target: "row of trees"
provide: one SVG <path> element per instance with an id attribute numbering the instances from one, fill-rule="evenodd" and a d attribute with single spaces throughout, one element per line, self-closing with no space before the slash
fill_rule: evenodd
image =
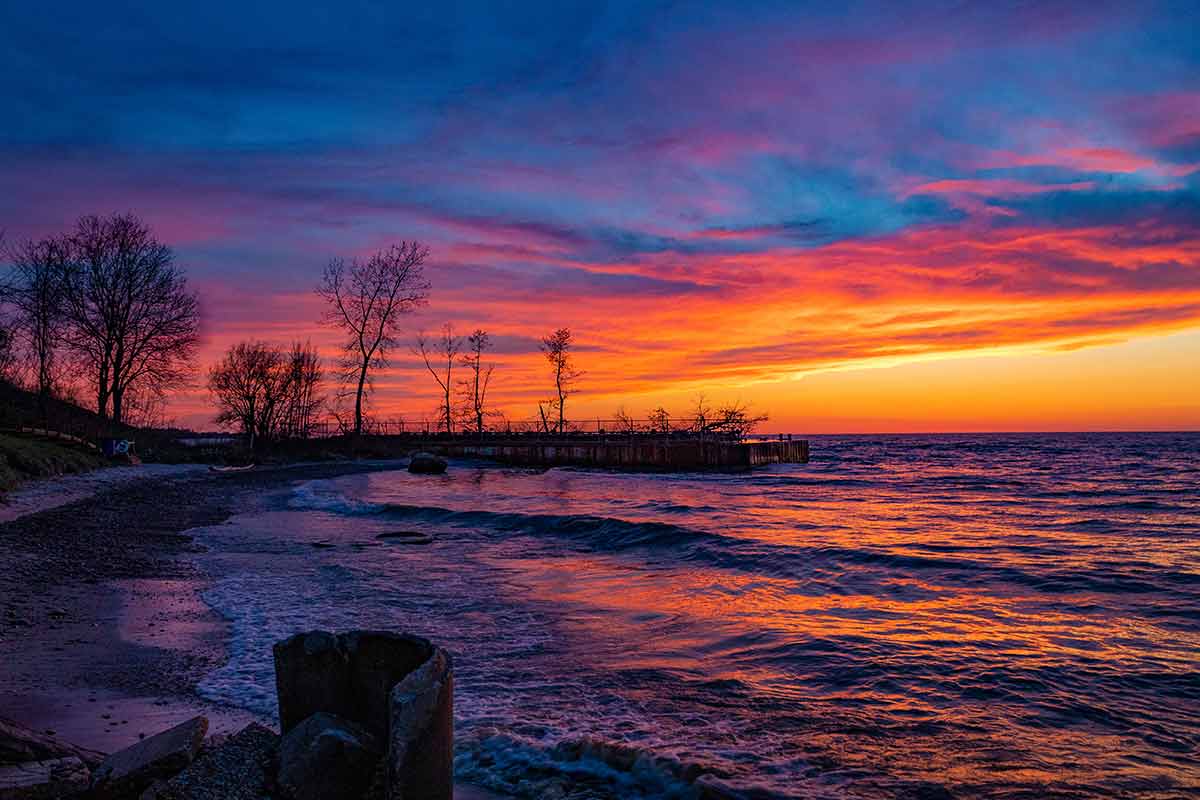
<path id="1" fill-rule="evenodd" d="M 189 373 L 199 341 L 200 304 L 171 253 L 136 216 L 119 214 L 108 217 L 88 216 L 80 218 L 72 231 L 5 247 L 11 269 L 0 290 L 9 321 L 1 342 L 5 353 L 0 361 L 11 373 L 25 374 L 41 400 L 44 414 L 48 398 L 70 395 L 78 379 L 93 392 L 97 414 L 118 424 L 127 421 L 132 400 L 142 407 L 175 386 Z"/>
<path id="2" fill-rule="evenodd" d="M 428 303 L 430 285 L 423 271 L 430 250 L 416 241 L 406 241 L 377 252 L 365 260 L 333 259 L 326 268 L 316 291 L 326 304 L 323 322 L 339 329 L 345 335 L 338 364 L 346 394 L 353 397 L 353 412 L 350 429 L 357 436 L 363 431 L 364 405 L 374 373 L 385 366 L 401 338 L 404 317 Z M 486 401 L 495 365 L 485 362 L 485 355 L 492 345 L 491 334 L 478 328 L 465 337 L 457 335 L 449 322 L 434 338 L 420 332 L 411 351 L 420 358 L 440 389 L 440 401 L 437 413 L 442 429 L 451 434 L 459 426 L 483 433 L 487 419 L 495 414 Z M 561 432 L 566 429 L 565 407 L 568 397 L 575 392 L 581 373 L 573 364 L 573 337 L 568 328 L 560 328 L 540 343 L 553 372 L 555 396 L 538 405 L 543 427 L 549 431 L 553 414 L 558 415 L 552 429 Z M 467 372 L 465 378 L 455 378 L 455 370 Z"/>
<path id="3" fill-rule="evenodd" d="M 428 304 L 430 285 L 423 271 L 430 250 L 418 242 L 403 241 L 363 259 L 333 259 L 327 266 L 315 291 L 326 303 L 321 321 L 344 334 L 336 365 L 342 397 L 353 405 L 349 420 L 342 420 L 344 429 L 356 436 L 363 433 L 366 401 L 376 373 L 386 366 L 401 341 L 405 316 Z M 327 407 L 320 389 L 324 368 L 310 345 L 293 344 L 290 354 L 263 341 L 235 344 L 208 374 L 208 389 L 218 407 L 218 422 L 238 425 L 254 441 L 308 434 L 320 411 Z M 495 365 L 485 359 L 494 342 L 490 333 L 481 328 L 461 337 L 448 322 L 435 337 L 419 332 L 410 351 L 421 360 L 439 388 L 438 426 L 447 432 L 469 428 L 481 434 L 497 413 L 489 403 L 488 396 Z M 564 327 L 545 337 L 540 344 L 553 372 L 554 396 L 538 405 L 544 430 L 566 431 L 565 405 L 583 372 L 574 367 L 572 333 Z M 328 409 L 337 416 L 336 406 Z"/>
<path id="4" fill-rule="evenodd" d="M 617 409 L 613 420 L 616 432 L 631 434 L 645 433 L 668 434 L 681 430 L 702 437 L 710 435 L 740 438 L 750 433 L 768 419 L 767 415 L 753 413 L 748 405 L 740 402 L 734 402 L 715 407 L 710 404 L 705 394 L 701 393 L 695 397 L 691 410 L 681 417 L 673 417 L 662 405 L 650 412 L 646 420 L 636 419 L 626 412 L 624 405 Z"/>
<path id="5" fill-rule="evenodd" d="M 22 373 L 44 401 L 52 396 L 69 396 L 80 381 L 92 391 L 98 414 L 117 423 L 127 422 L 132 402 L 140 407 L 185 383 L 193 369 L 200 328 L 200 304 L 169 249 L 136 216 L 117 214 L 109 217 L 83 216 L 72 231 L 3 248 L 13 267 L 0 289 L 9 324 L 0 326 L 0 374 Z M 344 334 L 335 369 L 340 396 L 353 408 L 342 427 L 357 436 L 364 431 L 365 403 L 375 377 L 401 344 L 405 317 L 428 303 L 430 285 L 423 271 L 430 250 L 419 242 L 405 240 L 363 259 L 334 259 L 326 266 L 315 292 L 326 302 L 322 321 Z M 257 340 L 235 344 L 207 373 L 207 387 L 218 408 L 217 422 L 239 426 L 255 443 L 308 435 L 326 413 L 339 413 L 323 392 L 325 368 L 312 343 L 293 342 L 288 348 Z M 461 337 L 448 322 L 435 337 L 420 332 L 411 348 L 439 387 L 439 429 L 484 431 L 499 414 L 488 401 L 495 365 L 486 358 L 493 345 L 492 335 L 480 327 Z M 574 362 L 574 338 L 569 328 L 560 328 L 541 340 L 554 392 L 538 404 L 537 425 L 548 434 L 568 431 L 567 404 L 583 375 Z M 737 429 L 758 421 L 736 406 L 718 410 L 711 424 L 702 408 L 696 416 L 701 430 Z M 670 430 L 669 417 L 661 408 L 656 413 L 663 429 Z"/>
<path id="6" fill-rule="evenodd" d="M 437 411 L 440 429 L 452 434 L 457 427 L 481 433 L 486 429 L 486 419 L 498 417 L 499 413 L 488 404 L 488 394 L 495 365 L 485 361 L 485 355 L 492 345 L 491 335 L 481 328 L 464 337 L 457 335 L 451 323 L 446 323 L 434 338 L 420 332 L 411 351 L 421 359 L 440 390 L 440 404 Z M 545 432 L 565 432 L 567 428 L 566 405 L 568 398 L 576 392 L 583 372 L 574 366 L 573 337 L 569 329 L 561 328 L 541 340 L 540 347 L 549 364 L 554 388 L 554 396 L 538 403 L 540 426 Z M 456 372 L 466 376 L 455 379 Z"/>
<path id="7" fill-rule="evenodd" d="M 294 342 L 289 351 L 262 341 L 241 342 L 230 348 L 220 362 L 209 369 L 208 387 L 218 407 L 217 423 L 237 425 L 247 436 L 251 447 L 280 438 L 302 438 L 310 436 L 325 402 L 321 390 L 323 371 L 321 359 L 310 343 Z"/>

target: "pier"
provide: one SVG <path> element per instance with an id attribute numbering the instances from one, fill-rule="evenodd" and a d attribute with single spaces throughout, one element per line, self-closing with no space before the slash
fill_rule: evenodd
<path id="1" fill-rule="evenodd" d="M 584 466 L 611 469 L 659 471 L 695 471 L 699 470 L 738 471 L 776 463 L 807 463 L 809 456 L 808 440 L 779 439 L 744 441 L 720 439 L 592 436 L 471 440 L 467 437 L 406 438 L 411 447 L 451 457 L 482 458 L 515 465 L 536 466 Z"/>

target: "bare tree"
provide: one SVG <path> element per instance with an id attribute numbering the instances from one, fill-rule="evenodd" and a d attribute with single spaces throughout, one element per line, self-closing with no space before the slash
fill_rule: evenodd
<path id="1" fill-rule="evenodd" d="M 184 381 L 190 373 L 199 338 L 200 306 L 196 294 L 190 290 L 182 271 L 175 266 L 171 249 L 155 239 L 149 228 L 133 215 L 116 215 L 106 218 L 88 216 L 81 218 L 69 239 L 70 262 L 65 283 L 66 314 L 70 322 L 67 340 L 91 372 L 100 416 L 110 418 L 119 425 L 123 420 L 123 399 L 131 387 L 160 394 Z"/>
<path id="2" fill-rule="evenodd" d="M 614 414 L 614 418 L 619 430 L 624 433 L 632 435 L 637 432 L 637 421 L 628 413 L 623 405 L 618 407 Z"/>
<path id="3" fill-rule="evenodd" d="M 442 400 L 438 412 L 440 424 L 448 434 L 453 433 L 454 407 L 452 401 L 452 393 L 454 385 L 452 378 L 452 368 L 462 349 L 463 339 L 455 334 L 451 323 L 444 323 L 441 332 L 435 340 L 431 342 L 424 332 L 418 333 L 413 353 L 421 357 L 427 369 L 438 384 L 442 392 Z"/>
<path id="4" fill-rule="evenodd" d="M 311 435 L 319 413 L 325 402 L 321 392 L 323 377 L 322 359 L 310 342 L 294 342 L 286 360 L 288 375 L 288 390 L 285 394 L 284 407 L 280 416 L 280 431 L 282 435 L 300 438 L 306 438 Z"/>
<path id="5" fill-rule="evenodd" d="M 705 395 L 701 393 L 696 396 L 691 414 L 691 429 L 703 438 L 707 435 L 713 435 L 739 439 L 743 438 L 768 419 L 766 414 L 752 414 L 749 405 L 738 402 L 727 403 L 714 410 L 708 403 Z"/>
<path id="6" fill-rule="evenodd" d="M 68 271 L 69 245 L 64 239 L 52 237 L 36 241 L 28 241 L 9 250 L 13 274 L 7 290 L 8 300 L 15 312 L 14 327 L 15 338 L 22 343 L 31 367 L 43 417 L 47 414 L 47 402 L 57 388 L 59 359 L 64 334 L 65 316 L 65 283 Z"/>
<path id="7" fill-rule="evenodd" d="M 670 416 L 667 410 L 662 406 L 660 406 L 650 412 L 649 418 L 650 424 L 652 430 L 666 434 L 671 433 L 670 422 Z"/>
<path id="8" fill-rule="evenodd" d="M 277 349 L 261 341 L 241 342 L 230 347 L 221 361 L 210 368 L 207 383 L 209 391 L 219 408 L 215 420 L 222 424 L 236 424 L 247 437 L 251 447 L 258 447 L 270 437 L 283 393 L 281 383 L 285 376 L 282 355 Z"/>
<path id="9" fill-rule="evenodd" d="M 14 379 L 15 348 L 14 321 L 9 313 L 12 290 L 11 285 L 5 281 L 0 281 L 0 379 L 11 381 Z M 4 232 L 0 230 L 0 251 L 3 251 L 4 239 Z"/>
<path id="10" fill-rule="evenodd" d="M 767 414 L 752 414 L 748 404 L 733 402 L 721 406 L 717 410 L 715 418 L 709 425 L 710 430 L 740 440 L 750 433 L 759 425 L 769 419 Z"/>
<path id="11" fill-rule="evenodd" d="M 11 381 L 14 376 L 15 349 L 13 339 L 13 333 L 8 323 L 5 321 L 0 323 L 0 380 Z"/>
<path id="12" fill-rule="evenodd" d="M 557 411 L 556 433 L 562 434 L 566 430 L 565 405 L 568 397 L 576 392 L 578 379 L 584 374 L 575 368 L 573 362 L 572 349 L 574 344 L 571 332 L 568 328 L 561 328 L 542 339 L 541 349 L 550 364 L 554 379 L 556 397 L 552 402 Z"/>
<path id="13" fill-rule="evenodd" d="M 138 428 L 163 428 L 170 427 L 172 423 L 168 418 L 166 412 L 166 399 L 163 394 L 142 390 L 136 386 L 131 388 L 126 392 L 122 405 L 122 413 L 126 424 Z"/>
<path id="14" fill-rule="evenodd" d="M 320 358 L 310 344 L 293 343 L 290 352 L 261 341 L 240 342 L 230 348 L 219 363 L 209 368 L 208 389 L 218 407 L 217 423 L 237 425 L 247 436 L 251 446 L 260 448 L 272 441 L 286 437 L 301 437 L 309 435 L 320 402 L 319 389 L 321 378 Z"/>
<path id="15" fill-rule="evenodd" d="M 691 427 L 696 432 L 702 434 L 707 430 L 713 411 L 704 392 L 696 393 L 693 399 L 693 406 L 690 414 L 691 420 Z"/>
<path id="16" fill-rule="evenodd" d="M 416 241 L 405 241 L 374 254 L 365 261 L 335 259 L 330 262 L 316 291 L 328 304 L 324 321 L 341 329 L 346 335 L 341 363 L 346 381 L 354 385 L 354 433 L 356 437 L 362 433 L 364 393 L 368 390 L 371 370 L 385 366 L 388 353 L 398 342 L 401 317 L 427 302 L 430 287 L 424 276 L 423 265 L 429 254 L 428 248 Z"/>
<path id="17" fill-rule="evenodd" d="M 466 339 L 467 352 L 461 357 L 461 364 L 468 372 L 468 377 L 460 382 L 460 390 L 463 397 L 463 404 L 470 419 L 474 423 L 476 433 L 482 435 L 484 431 L 484 419 L 489 413 L 487 402 L 487 395 L 494 366 L 483 362 L 484 354 L 491 346 L 491 336 L 483 329 L 476 329 Z"/>

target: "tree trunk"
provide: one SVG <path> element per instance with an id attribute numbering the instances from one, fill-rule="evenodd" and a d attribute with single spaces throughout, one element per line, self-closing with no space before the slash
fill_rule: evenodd
<path id="1" fill-rule="evenodd" d="M 106 382 L 106 378 L 101 378 L 102 382 L 98 390 L 97 397 L 97 412 L 101 419 L 107 421 L 109 416 L 108 411 L 108 404 L 109 396 L 108 387 Z"/>
<path id="2" fill-rule="evenodd" d="M 362 426 L 362 402 L 365 383 L 368 367 L 368 362 L 365 360 L 360 370 L 357 386 L 354 419 L 354 435 L 356 439 L 361 436 Z"/>
<path id="3" fill-rule="evenodd" d="M 111 417 L 114 427 L 121 424 L 122 420 L 121 416 L 122 408 L 124 372 L 121 367 L 123 363 L 123 348 L 118 348 L 117 354 L 114 358 L 111 370 L 110 395 L 112 402 L 112 413 Z"/>

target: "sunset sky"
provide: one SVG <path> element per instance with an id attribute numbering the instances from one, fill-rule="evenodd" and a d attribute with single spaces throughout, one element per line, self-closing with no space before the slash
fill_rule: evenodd
<path id="1" fill-rule="evenodd" d="M 529 419 L 550 387 L 536 339 L 559 325 L 574 329 L 585 379 L 568 417 L 610 416 L 619 405 L 638 416 L 661 403 L 682 413 L 698 390 L 716 401 L 739 399 L 770 415 L 773 432 L 1200 428 L 1200 16 L 1194 3 L 626 3 L 335 3 L 81 3 L 8 3 L 0 13 L 0 224 L 12 241 L 64 230 L 81 214 L 135 211 L 175 250 L 205 305 L 204 366 L 235 340 L 310 338 L 331 355 L 338 337 L 319 327 L 320 302 L 312 291 L 329 257 L 363 255 L 403 237 L 430 245 L 431 304 L 410 320 L 413 332 L 453 321 L 462 332 L 481 325 L 497 336 L 495 398 L 513 420 Z M 375 415 L 433 415 L 435 386 L 404 350 L 376 386 Z M 184 423 L 212 428 L 207 396 L 199 386 L 175 397 L 170 412 Z"/>

